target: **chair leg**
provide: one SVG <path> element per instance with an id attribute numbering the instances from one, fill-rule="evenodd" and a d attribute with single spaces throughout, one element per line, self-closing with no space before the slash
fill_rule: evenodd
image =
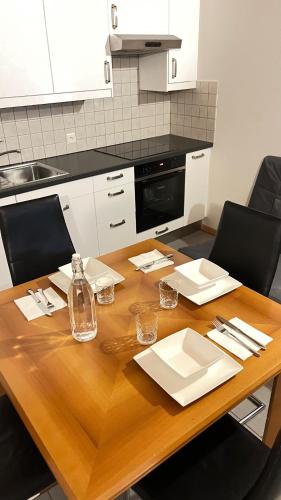
<path id="1" fill-rule="evenodd" d="M 251 420 L 253 418 L 258 414 L 265 409 L 266 405 L 261 401 L 253 395 L 250 395 L 247 399 L 251 401 L 256 407 L 255 409 L 241 419 L 239 421 L 240 424 L 244 424 Z"/>
<path id="2" fill-rule="evenodd" d="M 49 491 L 52 488 L 57 485 L 57 482 L 52 483 L 51 485 L 47 487 L 43 490 L 42 490 L 38 493 L 33 496 L 28 498 L 27 500 L 31 500 L 40 499 L 40 496 L 45 493 Z"/>

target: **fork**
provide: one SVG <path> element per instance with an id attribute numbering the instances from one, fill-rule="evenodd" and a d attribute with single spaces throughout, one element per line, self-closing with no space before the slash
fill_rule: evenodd
<path id="1" fill-rule="evenodd" d="M 233 334 L 222 325 L 219 321 L 215 319 L 212 323 L 218 331 L 228 336 L 244 347 L 254 355 L 254 356 L 259 357 L 260 357 L 260 353 L 258 352 L 257 352 L 245 343 L 240 339 Z"/>
<path id="2" fill-rule="evenodd" d="M 45 293 L 43 289 L 38 287 L 37 292 L 41 294 L 45 300 L 46 305 L 48 309 L 52 309 L 56 306 L 54 304 L 50 302 Z"/>

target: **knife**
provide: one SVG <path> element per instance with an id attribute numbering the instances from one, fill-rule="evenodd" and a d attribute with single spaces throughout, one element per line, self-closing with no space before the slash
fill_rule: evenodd
<path id="1" fill-rule="evenodd" d="M 257 347 L 262 350 L 266 350 L 266 347 L 262 344 L 253 338 L 245 332 L 236 326 L 226 319 L 221 316 L 216 316 L 217 319 L 222 323 L 231 328 L 238 333 L 242 334 L 243 335 L 248 339 L 252 341 L 256 346 Z"/>
<path id="2" fill-rule="evenodd" d="M 48 308 L 39 298 L 33 291 L 32 289 L 27 289 L 28 294 L 30 294 L 36 303 L 37 305 L 41 310 L 44 314 L 44 315 L 51 316 L 52 316 L 52 314 Z"/>
<path id="3" fill-rule="evenodd" d="M 163 261 L 170 260 L 173 256 L 173 254 L 166 254 L 168 255 L 163 255 L 163 257 L 156 259 L 147 263 L 143 264 L 136 268 L 134 269 L 137 271 L 148 268 L 155 264 L 161 263 Z"/>

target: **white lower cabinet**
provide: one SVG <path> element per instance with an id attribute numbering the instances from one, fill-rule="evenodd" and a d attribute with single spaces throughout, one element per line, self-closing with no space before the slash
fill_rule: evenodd
<path id="1" fill-rule="evenodd" d="M 136 239 L 135 205 L 134 182 L 124 183 L 124 179 L 126 180 L 133 181 L 134 168 L 130 168 L 120 172 L 112 172 L 107 174 L 103 174 L 94 178 L 94 185 L 99 244 L 100 254 L 108 253 L 135 243 Z M 98 190 L 101 187 L 106 189 Z"/>
<path id="2" fill-rule="evenodd" d="M 98 225 L 99 242 L 100 252 L 102 254 L 108 253 L 122 248 L 134 244 L 136 241 L 136 232 L 135 221 L 130 217 L 125 216 L 122 218 L 112 218 L 110 223 L 109 221 L 103 223 L 102 225 Z"/>
<path id="3" fill-rule="evenodd" d="M 80 253 L 82 257 L 93 256 L 99 255 L 98 241 L 96 219 L 94 198 L 92 181 L 87 178 L 44 188 L 19 194 L 16 198 L 18 202 L 30 200 L 56 194 L 58 194 L 68 229 L 76 251 Z"/>
<path id="4" fill-rule="evenodd" d="M 7 261 L 1 234 L 0 235 L 0 263 L 1 267 L 0 276 L 0 290 L 3 290 L 12 286 L 12 282 L 10 273 Z M 0 198 L 0 206 L 4 206 L 17 203 L 16 202 L 16 197 L 14 196 L 9 196 L 4 198 Z"/>
<path id="5" fill-rule="evenodd" d="M 211 149 L 207 149 L 193 153 L 186 154 L 186 169 L 185 192 L 185 200 L 184 225 L 193 223 L 202 220 L 206 215 L 208 196 L 209 166 Z"/>

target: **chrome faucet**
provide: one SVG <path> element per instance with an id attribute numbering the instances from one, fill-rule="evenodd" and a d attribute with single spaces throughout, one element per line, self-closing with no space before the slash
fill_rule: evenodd
<path id="1" fill-rule="evenodd" d="M 0 156 L 11 153 L 21 153 L 21 150 L 17 149 L 10 149 L 12 150 L 3 151 L 5 152 L 0 152 Z"/>

